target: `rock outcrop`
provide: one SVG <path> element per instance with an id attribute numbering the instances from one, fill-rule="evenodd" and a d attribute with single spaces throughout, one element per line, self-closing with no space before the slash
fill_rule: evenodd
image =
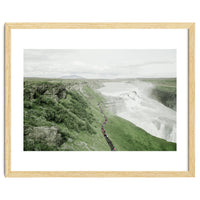
<path id="1" fill-rule="evenodd" d="M 53 147 L 61 144 L 62 140 L 61 134 L 59 132 L 58 128 L 54 127 L 33 127 L 32 131 L 27 135 L 26 136 L 26 140 L 30 142 L 43 143 L 49 147 Z"/>

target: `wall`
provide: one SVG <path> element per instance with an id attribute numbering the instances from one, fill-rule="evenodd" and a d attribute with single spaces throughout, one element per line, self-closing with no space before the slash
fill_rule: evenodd
<path id="1" fill-rule="evenodd" d="M 125 0 L 121 1 L 115 0 L 103 0 L 99 1 L 91 0 L 80 1 L 74 0 L 70 1 L 64 0 L 58 0 L 54 1 L 50 0 L 34 0 L 29 1 L 25 0 L 1 0 L 0 5 L 0 33 L 1 45 L 0 49 L 1 73 L 0 77 L 1 81 L 0 92 L 0 105 L 0 120 L 1 124 L 0 135 L 0 161 L 2 161 L 0 165 L 0 199 L 5 200 L 21 199 L 19 200 L 46 199 L 110 199 L 152 199 L 156 200 L 182 199 L 190 199 L 195 200 L 200 199 L 200 194 L 199 190 L 200 182 L 200 138 L 199 134 L 200 128 L 200 115 L 198 111 L 200 108 L 200 80 L 197 78 L 200 73 L 198 66 L 200 61 L 200 45 L 198 36 L 200 33 L 200 18 L 198 0 L 192 0 L 188 1 L 182 0 L 171 0 L 165 1 L 155 0 L 147 1 L 149 0 L 132 1 Z M 196 22 L 196 117 L 196 178 L 105 178 L 107 179 L 99 178 L 35 178 L 5 178 L 3 169 L 4 165 L 4 160 L 3 111 L 3 88 L 4 48 L 4 22 L 39 22 L 45 22 Z"/>

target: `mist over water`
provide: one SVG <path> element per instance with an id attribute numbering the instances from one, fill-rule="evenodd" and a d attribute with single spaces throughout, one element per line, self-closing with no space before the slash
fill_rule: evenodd
<path id="1" fill-rule="evenodd" d="M 176 111 L 169 108 L 157 101 L 151 98 L 150 94 L 155 85 L 151 83 L 138 80 L 128 82 L 123 81 L 115 82 L 105 82 L 103 87 L 98 90 L 106 97 L 107 101 L 107 106 L 111 112 L 133 123 L 137 126 L 143 129 L 147 132 L 157 137 L 162 138 L 168 141 L 176 142 Z"/>

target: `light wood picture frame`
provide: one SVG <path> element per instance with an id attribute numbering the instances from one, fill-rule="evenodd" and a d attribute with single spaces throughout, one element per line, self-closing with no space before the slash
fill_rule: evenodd
<path id="1" fill-rule="evenodd" d="M 8 177 L 194 177 L 195 175 L 195 24 L 193 23 L 6 23 L 5 26 L 5 176 Z M 11 122 L 11 116 L 12 112 L 11 107 L 11 72 L 12 68 L 11 63 L 11 31 L 15 29 L 188 29 L 188 53 L 189 51 L 188 60 L 188 89 L 189 87 L 188 96 L 188 164 L 188 171 L 12 171 L 11 166 L 12 165 L 11 158 L 12 151 L 11 148 Z"/>

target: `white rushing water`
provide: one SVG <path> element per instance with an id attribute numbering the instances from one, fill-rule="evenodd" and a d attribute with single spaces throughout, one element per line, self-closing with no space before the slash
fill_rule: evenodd
<path id="1" fill-rule="evenodd" d="M 133 123 L 137 126 L 143 129 L 147 132 L 157 137 L 162 138 L 168 141 L 176 142 L 176 111 L 173 110 L 165 106 L 159 102 L 155 100 L 150 97 L 150 93 L 153 89 L 154 85 L 148 82 L 147 82 L 137 80 L 130 83 L 122 82 L 105 82 L 103 87 L 99 89 L 102 94 L 107 97 L 107 104 L 110 110 L 118 116 L 123 118 Z"/>

